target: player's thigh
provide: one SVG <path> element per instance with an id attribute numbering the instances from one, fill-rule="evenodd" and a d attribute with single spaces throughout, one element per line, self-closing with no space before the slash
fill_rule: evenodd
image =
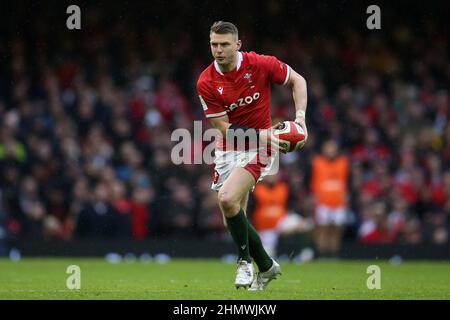
<path id="1" fill-rule="evenodd" d="M 241 167 L 235 167 L 230 174 L 228 178 L 224 181 L 223 185 L 218 193 L 219 202 L 222 199 L 226 198 L 228 201 L 240 203 L 247 195 L 256 182 L 252 174 L 245 169 Z"/>

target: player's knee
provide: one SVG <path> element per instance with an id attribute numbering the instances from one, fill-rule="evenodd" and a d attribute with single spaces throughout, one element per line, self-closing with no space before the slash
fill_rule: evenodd
<path id="1" fill-rule="evenodd" d="M 238 212 L 240 207 L 239 205 L 239 201 L 232 195 L 226 192 L 222 192 L 224 193 L 219 193 L 219 205 L 223 212 L 226 217 L 230 217 L 234 215 Z"/>

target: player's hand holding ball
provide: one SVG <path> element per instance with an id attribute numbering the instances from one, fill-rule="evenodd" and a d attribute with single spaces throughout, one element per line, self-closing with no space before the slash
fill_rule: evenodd
<path id="1" fill-rule="evenodd" d="M 284 121 L 278 128 L 274 130 L 274 134 L 276 137 L 280 146 L 280 152 L 282 149 L 286 152 L 290 152 L 298 150 L 303 147 L 306 141 L 307 136 L 304 131 L 302 126 L 296 122 L 292 121 Z"/>
<path id="2" fill-rule="evenodd" d="M 284 123 L 280 122 L 268 129 L 264 129 L 260 130 L 259 135 L 260 143 L 263 145 L 269 145 L 273 148 L 280 151 L 280 152 L 285 153 L 288 151 L 286 145 L 281 143 L 276 134 L 275 135 L 276 131 L 277 130 L 283 127 L 283 124 Z"/>

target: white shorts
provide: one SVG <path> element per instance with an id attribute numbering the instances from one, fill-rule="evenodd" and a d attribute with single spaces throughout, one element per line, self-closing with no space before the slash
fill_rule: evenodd
<path id="1" fill-rule="evenodd" d="M 315 213 L 315 220 L 318 225 L 333 225 L 340 226 L 345 225 L 347 221 L 346 216 L 347 212 L 345 207 L 337 207 L 335 208 L 324 205 L 317 205 Z"/>
<path id="2" fill-rule="evenodd" d="M 264 157 L 267 153 L 260 153 L 258 159 L 256 158 L 258 155 L 258 150 L 240 151 L 225 151 L 215 149 L 215 158 L 214 162 L 215 166 L 214 171 L 214 177 L 211 189 L 219 191 L 225 181 L 229 176 L 232 170 L 237 167 L 241 167 L 246 169 L 254 176 L 256 183 L 263 180 L 264 177 L 271 174 L 277 174 L 279 167 L 279 152 L 274 152 L 268 157 Z M 260 157 L 267 159 L 264 161 L 259 161 Z"/>

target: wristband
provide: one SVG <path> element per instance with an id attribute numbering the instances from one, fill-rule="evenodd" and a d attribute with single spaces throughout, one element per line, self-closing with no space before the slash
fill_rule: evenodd
<path id="1" fill-rule="evenodd" d="M 300 117 L 304 119 L 305 119 L 306 116 L 305 111 L 301 110 L 297 110 L 296 113 L 296 118 Z"/>

